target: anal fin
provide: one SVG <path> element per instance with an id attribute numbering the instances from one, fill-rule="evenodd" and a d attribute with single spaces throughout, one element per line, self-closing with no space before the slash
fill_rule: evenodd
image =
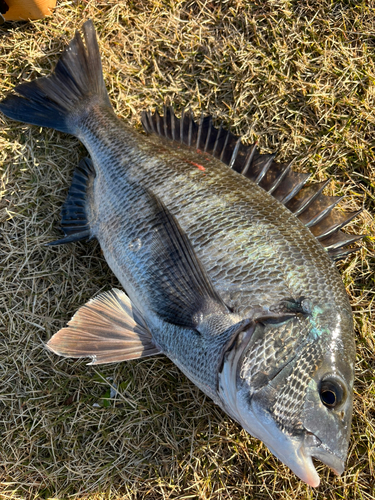
<path id="1" fill-rule="evenodd" d="M 47 344 L 48 349 L 60 356 L 76 358 L 91 357 L 92 361 L 89 365 L 118 362 L 150 356 L 161 352 L 153 343 L 151 334 L 137 309 L 131 304 L 130 300 L 124 292 L 117 289 L 112 290 L 99 295 L 80 308 L 69 322 L 67 327 L 60 330 L 51 338 Z"/>
<path id="2" fill-rule="evenodd" d="M 65 234 L 64 238 L 48 243 L 48 246 L 64 244 L 90 238 L 91 234 L 87 213 L 87 192 L 89 188 L 90 180 L 95 177 L 95 173 L 92 161 L 88 158 L 83 158 L 74 172 L 72 182 L 65 202 L 62 208 L 61 215 L 61 228 Z"/>

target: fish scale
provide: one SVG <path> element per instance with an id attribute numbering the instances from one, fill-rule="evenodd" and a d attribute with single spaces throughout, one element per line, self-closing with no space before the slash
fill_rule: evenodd
<path id="1" fill-rule="evenodd" d="M 105 258 L 126 292 L 115 289 L 101 294 L 81 307 L 67 324 L 48 341 L 47 348 L 59 355 L 76 358 L 89 357 L 93 364 L 124 361 L 164 353 L 207 395 L 252 435 L 262 440 L 268 448 L 310 486 L 319 486 L 319 479 L 311 457 L 320 459 L 339 475 L 343 470 L 349 442 L 352 407 L 355 352 L 352 315 L 347 294 L 332 260 L 342 258 L 356 249 L 351 245 L 361 237 L 340 232 L 342 227 L 356 215 L 337 212 L 334 208 L 341 198 L 323 196 L 324 183 L 305 187 L 309 175 L 293 171 L 291 165 L 277 163 L 272 155 L 261 155 L 255 145 L 248 146 L 224 127 L 214 128 L 212 117 L 202 116 L 197 124 L 188 110 L 178 118 L 170 106 L 164 106 L 164 114 L 144 112 L 141 119 L 148 136 L 140 134 L 116 117 L 105 89 L 98 46 L 92 22 L 83 24 L 84 39 L 77 33 L 50 76 L 20 85 L 0 103 L 0 110 L 8 117 L 76 135 L 85 145 L 91 157 L 82 160 L 73 175 L 73 181 L 62 211 L 62 226 L 65 236 L 51 244 L 63 244 L 94 237 L 99 240 Z"/>

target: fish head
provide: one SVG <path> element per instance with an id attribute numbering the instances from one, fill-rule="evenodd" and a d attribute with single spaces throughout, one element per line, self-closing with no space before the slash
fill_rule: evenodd
<path id="1" fill-rule="evenodd" d="M 318 487 L 320 480 L 311 458 L 317 458 L 339 475 L 343 472 L 348 449 L 351 426 L 355 352 L 351 309 L 345 308 L 339 311 L 327 303 L 324 307 L 311 307 L 309 314 L 299 314 L 279 322 L 266 321 L 253 324 L 239 334 L 225 355 L 219 378 L 219 394 L 223 408 L 251 434 L 263 441 L 274 455 L 291 468 L 293 472 L 310 486 Z"/>

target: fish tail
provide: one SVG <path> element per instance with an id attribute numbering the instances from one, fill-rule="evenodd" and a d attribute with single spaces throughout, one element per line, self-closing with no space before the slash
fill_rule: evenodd
<path id="1" fill-rule="evenodd" d="M 9 118 L 35 125 L 49 127 L 64 132 L 76 135 L 81 116 L 95 103 L 104 106 L 112 107 L 104 83 L 100 55 L 93 22 L 89 20 L 83 24 L 83 38 L 78 31 L 60 58 L 52 75 L 19 85 L 14 89 L 14 93 L 7 96 L 0 104 L 0 110 Z"/>

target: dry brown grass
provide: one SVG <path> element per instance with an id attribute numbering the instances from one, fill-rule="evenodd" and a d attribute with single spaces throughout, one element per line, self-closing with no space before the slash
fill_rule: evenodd
<path id="1" fill-rule="evenodd" d="M 50 130 L 20 125 L 0 117 L 1 212 L 0 369 L 0 499 L 46 498 L 137 499 L 350 499 L 367 500 L 375 498 L 374 228 L 373 221 L 375 176 L 374 157 L 375 131 L 375 1 L 270 0 L 214 2 L 160 1 L 109 1 L 60 2 L 53 18 L 29 23 L 8 24 L 0 28 L 1 96 L 19 82 L 51 72 L 62 49 L 85 19 L 92 17 L 98 31 L 107 85 L 117 113 L 140 129 L 139 111 L 160 105 L 168 96 L 178 107 L 188 105 L 211 112 L 251 140 L 258 139 L 262 150 L 280 150 L 280 159 L 298 157 L 301 168 L 314 172 L 314 178 L 333 177 L 331 193 L 346 194 L 346 209 L 366 208 L 349 230 L 370 235 L 361 251 L 339 265 L 353 305 L 356 326 L 357 362 L 353 432 L 346 472 L 338 479 L 321 465 L 322 484 L 316 491 L 307 487 L 265 449 L 264 445 L 246 434 L 188 381 L 170 361 L 161 357 L 100 368 L 86 367 L 85 363 L 59 359 L 45 351 L 43 344 L 90 297 L 117 284 L 95 242 L 48 249 L 44 244 L 58 236 L 59 213 L 73 170 L 85 151 L 76 139 Z M 115 396 L 108 401 L 110 385 L 118 387 Z"/>

